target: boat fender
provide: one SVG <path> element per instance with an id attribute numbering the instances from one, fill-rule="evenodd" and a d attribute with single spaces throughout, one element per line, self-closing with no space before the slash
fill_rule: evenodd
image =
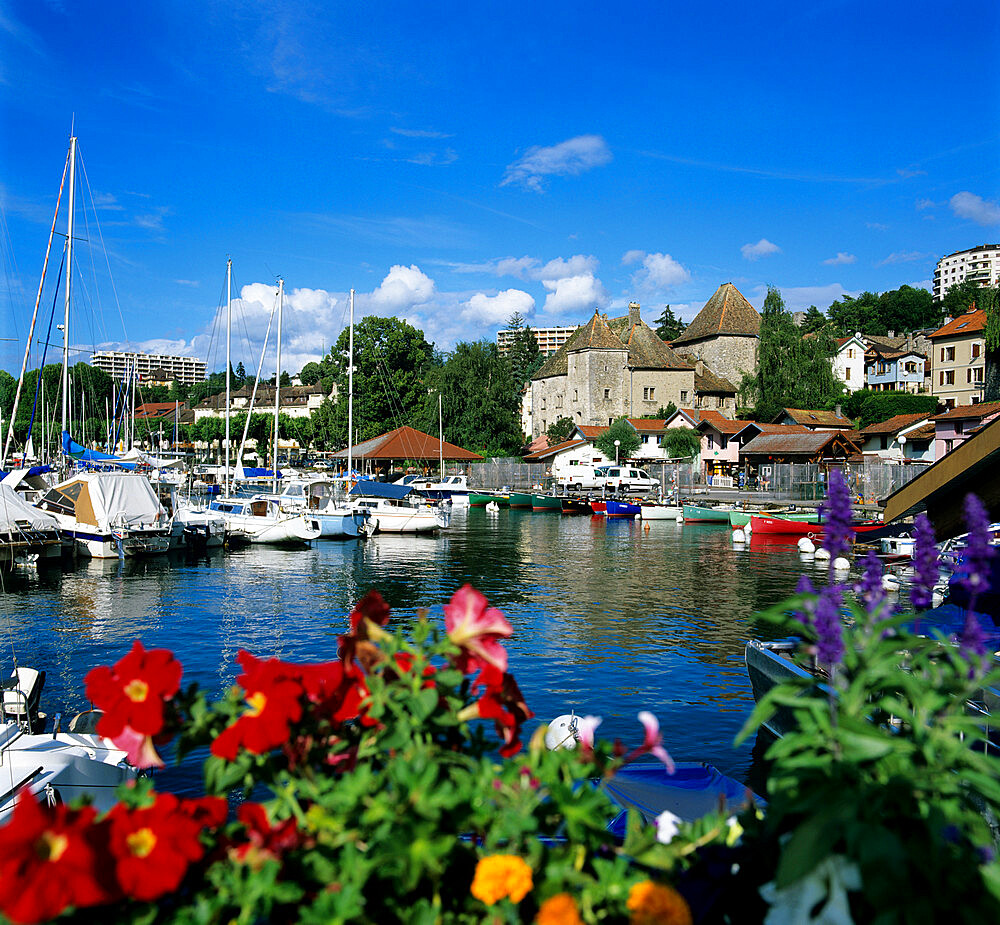
<path id="1" fill-rule="evenodd" d="M 676 524 L 677 523 L 683 523 L 684 519 L 683 514 L 678 514 L 675 519 Z"/>
<path id="2" fill-rule="evenodd" d="M 808 537 L 804 536 L 799 539 L 797 544 L 799 552 L 805 554 L 812 554 L 816 552 L 816 547 L 812 540 Z"/>
<path id="3" fill-rule="evenodd" d="M 839 556 L 833 560 L 833 568 L 837 571 L 846 571 L 850 569 L 850 561 L 845 557 Z"/>
<path id="4" fill-rule="evenodd" d="M 564 749 L 571 750 L 575 748 L 576 742 L 577 717 L 573 714 L 565 714 L 557 717 L 550 722 L 545 734 L 545 745 L 550 750 Z"/>
<path id="5" fill-rule="evenodd" d="M 737 528 L 732 531 L 732 540 L 734 544 L 744 544 L 746 541 L 746 534 L 744 530 L 740 528 Z"/>

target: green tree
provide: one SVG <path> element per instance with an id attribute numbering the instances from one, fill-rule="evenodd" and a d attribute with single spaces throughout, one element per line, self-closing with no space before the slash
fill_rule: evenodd
<path id="1" fill-rule="evenodd" d="M 303 385 L 312 385 L 318 383 L 323 376 L 324 372 L 323 367 L 318 363 L 314 362 L 310 362 L 305 364 L 299 374 L 299 378 Z"/>
<path id="2" fill-rule="evenodd" d="M 915 394 L 903 392 L 873 392 L 865 390 L 859 393 L 853 393 L 851 399 L 860 394 L 864 398 L 858 403 L 852 403 L 851 409 L 858 409 L 852 414 L 845 408 L 850 417 L 856 418 L 858 429 L 885 421 L 896 415 L 902 414 L 921 413 L 929 416 L 936 413 L 939 403 L 935 396 Z"/>
<path id="3" fill-rule="evenodd" d="M 983 401 L 1000 401 L 1000 289 L 991 287 L 982 291 L 978 304 L 986 314 L 987 321 L 984 331 L 985 355 L 984 386 Z"/>
<path id="4" fill-rule="evenodd" d="M 984 288 L 977 285 L 974 281 L 966 279 L 959 283 L 950 287 L 945 293 L 940 305 L 942 314 L 953 318 L 964 313 L 974 304 L 978 307 L 982 307 L 983 302 Z"/>
<path id="5" fill-rule="evenodd" d="M 816 332 L 821 330 L 827 326 L 830 322 L 826 315 L 822 312 L 814 305 L 810 305 L 809 309 L 806 311 L 804 320 L 800 327 L 801 333 L 806 334 Z"/>
<path id="6" fill-rule="evenodd" d="M 940 307 L 935 305 L 931 293 L 925 289 L 902 285 L 899 289 L 883 292 L 878 298 L 878 312 L 881 323 L 885 328 L 885 333 L 893 330 L 897 335 L 940 325 L 943 315 Z"/>
<path id="7" fill-rule="evenodd" d="M 765 421 L 773 419 L 783 407 L 823 408 L 843 395 L 843 386 L 834 374 L 830 360 L 836 353 L 836 344 L 825 331 L 806 339 L 794 324 L 778 289 L 770 285 L 762 309 L 758 355 L 758 367 L 755 374 L 744 376 L 740 386 L 742 404 L 752 405 L 755 419 Z"/>
<path id="8" fill-rule="evenodd" d="M 507 358 L 511 367 L 514 381 L 519 390 L 538 370 L 546 359 L 539 348 L 534 334 L 526 324 L 519 312 L 514 312 L 508 320 L 507 330 L 512 333 L 512 341 L 507 353 Z"/>
<path id="9" fill-rule="evenodd" d="M 665 341 L 671 341 L 676 338 L 684 331 L 686 327 L 685 323 L 675 316 L 669 304 L 667 304 L 660 316 L 656 320 L 656 324 L 655 331 L 658 337 Z"/>
<path id="10" fill-rule="evenodd" d="M 514 381 L 510 365 L 493 342 L 480 341 L 472 343 L 459 343 L 451 354 L 444 358 L 444 362 L 429 369 L 425 380 L 426 392 L 423 410 L 417 422 L 427 432 L 436 433 L 438 424 L 438 396 L 441 396 L 441 420 L 445 436 L 448 441 L 486 456 L 514 456 L 523 444 L 524 437 L 520 424 L 520 389 Z"/>
<path id="11" fill-rule="evenodd" d="M 701 436 L 694 428 L 681 427 L 667 429 L 661 444 L 667 451 L 668 457 L 685 459 L 694 457 L 699 454 L 701 446 Z"/>
<path id="12" fill-rule="evenodd" d="M 620 441 L 617 450 L 617 457 L 619 461 L 627 460 L 636 452 L 641 444 L 641 438 L 626 418 L 622 417 L 615 420 L 608 429 L 594 441 L 594 445 L 610 460 L 616 459 L 616 451 L 615 440 Z"/>
<path id="13" fill-rule="evenodd" d="M 548 426 L 546 433 L 551 446 L 568 440 L 570 434 L 575 427 L 575 423 L 572 417 L 566 416 L 559 418 Z"/>
<path id="14" fill-rule="evenodd" d="M 409 422 L 425 406 L 427 392 L 423 377 L 432 362 L 433 348 L 425 339 L 423 333 L 402 320 L 394 317 L 367 316 L 354 326 L 354 424 L 356 441 L 366 440 Z M 349 331 L 343 330 L 329 356 L 330 367 L 334 370 L 339 399 L 334 405 L 331 419 L 325 422 L 323 438 L 329 446 L 346 446 L 347 437 L 348 355 Z"/>
<path id="15" fill-rule="evenodd" d="M 642 415 L 642 418 L 647 419 L 665 420 L 675 413 L 677 411 L 677 407 L 672 401 L 666 406 L 660 406 L 657 411 L 646 415 Z"/>

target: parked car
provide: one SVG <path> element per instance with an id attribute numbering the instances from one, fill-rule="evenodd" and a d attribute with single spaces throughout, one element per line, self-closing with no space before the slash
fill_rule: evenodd
<path id="1" fill-rule="evenodd" d="M 611 466 L 607 470 L 603 485 L 609 490 L 621 492 L 629 492 L 644 493 L 654 491 L 659 488 L 659 482 L 653 478 L 644 470 L 626 466 Z"/>
<path id="2" fill-rule="evenodd" d="M 570 466 L 567 471 L 557 476 L 556 481 L 558 486 L 567 490 L 579 491 L 603 488 L 608 467 L 587 465 Z"/>

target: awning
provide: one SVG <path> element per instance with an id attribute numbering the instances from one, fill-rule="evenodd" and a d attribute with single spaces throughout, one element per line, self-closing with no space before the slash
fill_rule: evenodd
<path id="1" fill-rule="evenodd" d="M 350 496 L 361 497 L 370 497 L 394 499 L 398 500 L 403 498 L 413 490 L 412 486 L 381 482 L 370 480 L 359 480 L 350 491 Z"/>

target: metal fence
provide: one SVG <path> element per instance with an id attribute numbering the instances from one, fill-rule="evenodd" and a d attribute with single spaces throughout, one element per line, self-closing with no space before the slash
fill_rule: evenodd
<path id="1" fill-rule="evenodd" d="M 748 487 L 772 494 L 780 498 L 799 501 L 819 501 L 825 498 L 828 466 L 816 464 L 800 464 L 790 463 L 759 467 L 755 481 Z M 921 473 L 926 468 L 926 464 L 912 463 L 907 464 L 864 462 L 838 465 L 844 474 L 855 503 L 874 504 L 880 502 Z"/>
<path id="2" fill-rule="evenodd" d="M 551 476 L 545 463 L 524 463 L 515 458 L 492 458 L 480 463 L 473 463 L 469 468 L 468 485 L 472 490 L 494 491 L 506 488 L 518 490 L 529 490 L 533 487 L 545 488 Z"/>

